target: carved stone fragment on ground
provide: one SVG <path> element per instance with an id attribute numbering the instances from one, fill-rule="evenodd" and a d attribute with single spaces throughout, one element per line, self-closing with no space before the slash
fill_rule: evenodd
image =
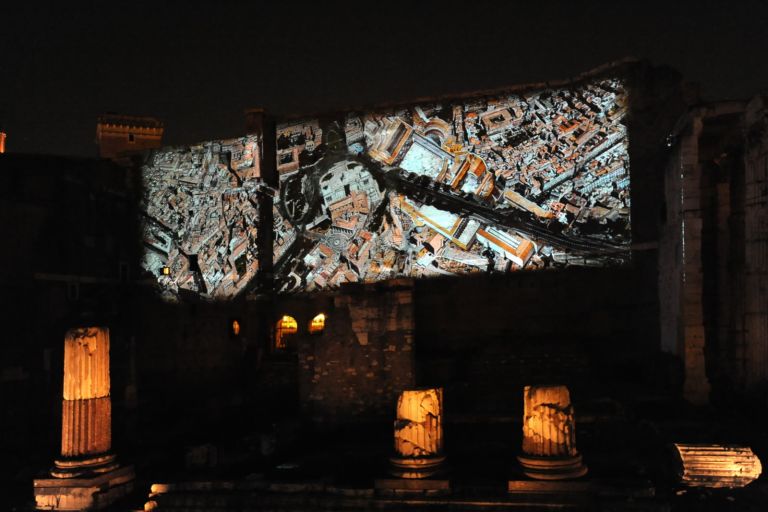
<path id="1" fill-rule="evenodd" d="M 709 444 L 675 444 L 674 448 L 677 476 L 681 484 L 691 487 L 732 488 L 745 486 L 758 478 L 762 471 L 761 463 L 750 447 Z"/>

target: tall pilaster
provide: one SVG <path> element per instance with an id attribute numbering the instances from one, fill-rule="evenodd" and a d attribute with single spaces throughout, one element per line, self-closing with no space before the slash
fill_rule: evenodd
<path id="1" fill-rule="evenodd" d="M 768 98 L 760 94 L 748 103 L 746 114 L 745 189 L 745 277 L 746 283 L 744 321 L 745 338 L 744 357 L 744 387 L 751 392 L 764 387 L 768 381 Z"/>

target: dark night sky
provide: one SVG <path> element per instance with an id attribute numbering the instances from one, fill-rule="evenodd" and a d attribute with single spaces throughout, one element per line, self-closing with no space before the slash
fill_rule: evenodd
<path id="1" fill-rule="evenodd" d="M 166 143 L 173 144 L 236 135 L 243 131 L 243 108 L 260 105 L 277 114 L 311 112 L 537 81 L 564 79 L 615 59 L 632 56 L 676 67 L 687 80 L 700 82 L 705 99 L 744 98 L 768 89 L 768 2 L 623 2 L 471 1 L 449 8 L 445 2 L 412 2 L 359 2 L 342 5 L 316 1 L 312 9 L 297 2 L 277 1 L 267 9 L 259 2 L 154 2 L 62 2 L 50 5 L 27 2 L 0 6 L 0 122 L 8 134 L 8 151 L 95 156 L 95 118 L 106 111 L 155 116 L 166 122 Z"/>

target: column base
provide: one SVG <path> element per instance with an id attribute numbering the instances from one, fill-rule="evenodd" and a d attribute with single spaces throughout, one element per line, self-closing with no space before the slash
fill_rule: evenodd
<path id="1" fill-rule="evenodd" d="M 410 479 L 419 479 L 428 478 L 437 474 L 444 469 L 445 456 L 435 456 L 437 457 L 421 458 L 389 457 L 390 464 L 389 473 L 399 478 Z"/>
<path id="2" fill-rule="evenodd" d="M 135 475 L 133 466 L 127 466 L 100 473 L 92 473 L 87 476 L 68 478 L 59 478 L 37 479 L 33 481 L 36 510 L 63 510 L 67 511 L 104 509 L 119 499 L 133 491 Z"/>
<path id="3" fill-rule="evenodd" d="M 526 476 L 540 480 L 560 480 L 577 478 L 583 476 L 588 473 L 588 468 L 583 463 L 581 455 L 577 455 L 572 457 L 549 457 L 526 455 L 519 455 L 517 458 Z"/>
<path id="4" fill-rule="evenodd" d="M 74 478 L 91 474 L 98 474 L 108 472 L 117 469 L 119 465 L 114 454 L 103 454 L 85 458 L 79 458 L 55 460 L 54 465 L 50 472 L 53 477 L 58 478 Z"/>

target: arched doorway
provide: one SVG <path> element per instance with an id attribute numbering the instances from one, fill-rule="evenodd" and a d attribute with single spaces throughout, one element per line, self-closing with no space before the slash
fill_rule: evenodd
<path id="1" fill-rule="evenodd" d="M 287 315 L 283 315 L 276 323 L 274 339 L 274 350 L 285 350 L 287 347 L 287 338 L 292 335 L 296 334 L 298 331 L 298 323 L 294 317 Z"/>

